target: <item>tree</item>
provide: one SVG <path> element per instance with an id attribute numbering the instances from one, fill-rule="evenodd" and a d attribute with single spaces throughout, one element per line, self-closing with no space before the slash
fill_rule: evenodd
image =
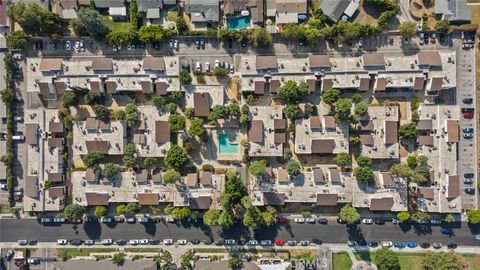
<path id="1" fill-rule="evenodd" d="M 166 39 L 170 37 L 171 35 L 170 31 L 163 29 L 162 25 L 155 24 L 151 24 L 149 25 L 145 25 L 141 27 L 138 35 L 139 40 L 143 42 L 161 42 Z"/>
<path id="2" fill-rule="evenodd" d="M 286 106 L 283 111 L 284 111 L 285 116 L 289 119 L 294 119 L 298 117 L 301 111 L 301 109 L 299 105 L 297 104 L 290 104 Z"/>
<path id="3" fill-rule="evenodd" d="M 181 83 L 182 84 L 187 85 L 191 83 L 192 82 L 192 78 L 190 74 L 187 70 L 183 69 L 179 74 L 179 80 Z"/>
<path id="4" fill-rule="evenodd" d="M 175 114 L 171 114 L 169 117 L 168 121 L 168 125 L 171 132 L 175 132 L 174 133 L 184 129 L 185 127 L 185 118 L 181 115 Z"/>
<path id="5" fill-rule="evenodd" d="M 362 116 L 366 114 L 368 110 L 368 104 L 362 101 L 355 104 L 355 115 L 360 116 Z"/>
<path id="6" fill-rule="evenodd" d="M 213 73 L 214 75 L 219 77 L 226 76 L 229 72 L 226 68 L 222 67 L 216 67 L 213 69 Z"/>
<path id="7" fill-rule="evenodd" d="M 427 270 L 455 270 L 466 269 L 467 265 L 465 261 L 456 253 L 452 252 L 447 253 L 443 252 L 430 252 L 432 251 L 426 253 L 421 264 L 422 265 L 422 269 Z"/>
<path id="8" fill-rule="evenodd" d="M 357 181 L 368 182 L 372 181 L 373 179 L 373 172 L 371 168 L 369 167 L 356 167 L 354 171 L 354 176 L 356 177 Z"/>
<path id="9" fill-rule="evenodd" d="M 398 131 L 400 136 L 401 136 L 406 139 L 412 139 L 416 138 L 417 134 L 417 132 L 416 125 L 413 123 L 409 123 L 401 125 Z"/>
<path id="10" fill-rule="evenodd" d="M 417 221 L 429 221 L 430 219 L 430 215 L 428 213 L 424 212 L 417 211 L 412 214 L 411 219 Z"/>
<path id="11" fill-rule="evenodd" d="M 352 98 L 351 97 L 353 103 L 356 104 L 362 101 L 362 99 L 363 99 L 361 94 L 357 93 L 353 95 Z"/>
<path id="12" fill-rule="evenodd" d="M 271 34 L 268 32 L 263 28 L 253 28 L 255 29 L 250 29 L 248 30 L 248 34 L 247 36 L 250 43 L 253 47 L 265 48 L 271 45 L 273 39 Z"/>
<path id="13" fill-rule="evenodd" d="M 107 208 L 103 206 L 96 206 L 94 213 L 94 215 L 98 218 L 105 216 L 106 216 L 107 212 Z"/>
<path id="14" fill-rule="evenodd" d="M 123 121 L 126 120 L 126 114 L 124 110 L 120 110 L 116 112 L 115 115 L 115 119 L 119 121 Z"/>
<path id="15" fill-rule="evenodd" d="M 337 165 L 341 167 L 342 169 L 346 166 L 350 164 L 351 160 L 350 155 L 347 153 L 338 153 L 334 159 Z"/>
<path id="16" fill-rule="evenodd" d="M 203 217 L 203 221 L 206 225 L 211 226 L 218 226 L 218 220 L 221 213 L 221 211 L 217 209 L 213 208 L 210 208 L 210 209 L 206 211 Z"/>
<path id="17" fill-rule="evenodd" d="M 291 161 L 287 164 L 286 169 L 287 171 L 290 176 L 298 176 L 296 175 L 300 174 L 301 167 L 299 162 L 295 161 Z"/>
<path id="18" fill-rule="evenodd" d="M 130 0 L 129 10 L 130 20 L 130 26 L 135 30 L 139 29 L 138 28 L 138 8 L 136 0 Z"/>
<path id="19" fill-rule="evenodd" d="M 168 169 L 164 172 L 163 177 L 163 179 L 164 183 L 169 184 L 174 184 L 181 179 L 181 174 L 177 171 L 173 169 Z"/>
<path id="20" fill-rule="evenodd" d="M 83 162 L 87 168 L 92 168 L 97 167 L 102 160 L 103 160 L 104 156 L 102 153 L 95 151 L 91 152 L 89 152 L 82 158 Z"/>
<path id="21" fill-rule="evenodd" d="M 437 22 L 435 26 L 435 30 L 436 30 L 441 33 L 448 34 L 450 31 L 450 24 L 449 20 L 444 19 Z"/>
<path id="22" fill-rule="evenodd" d="M 400 265 L 398 257 L 394 252 L 386 248 L 381 248 L 376 251 L 374 255 L 374 261 L 377 265 L 380 270 L 386 269 L 387 270 L 400 270 Z"/>
<path id="23" fill-rule="evenodd" d="M 167 152 L 164 160 L 167 167 L 177 169 L 177 170 L 181 168 L 188 163 L 189 160 L 187 152 L 181 146 L 177 145 L 173 145 Z"/>
<path id="24" fill-rule="evenodd" d="M 443 221 L 447 223 L 451 223 L 455 221 L 455 217 L 451 214 L 447 214 L 444 218 Z"/>
<path id="25" fill-rule="evenodd" d="M 120 170 L 118 166 L 112 163 L 107 163 L 104 167 L 102 171 L 101 171 L 103 176 L 109 179 L 111 179 L 117 174 L 121 171 Z"/>
<path id="26" fill-rule="evenodd" d="M 415 168 L 417 164 L 417 160 L 416 156 L 415 156 L 412 155 L 408 156 L 406 161 L 408 166 L 412 169 L 416 169 Z"/>
<path id="27" fill-rule="evenodd" d="M 241 114 L 241 112 L 240 107 L 238 103 L 231 103 L 228 107 L 228 112 L 231 117 L 233 117 L 238 118 Z"/>
<path id="28" fill-rule="evenodd" d="M 157 107 L 163 107 L 166 103 L 166 101 L 164 97 L 155 97 L 153 100 L 153 104 Z"/>
<path id="29" fill-rule="evenodd" d="M 175 103 L 171 102 L 172 103 L 167 104 L 166 108 L 168 112 L 172 113 L 170 114 L 175 114 L 177 109 L 177 105 Z"/>
<path id="30" fill-rule="evenodd" d="M 263 223 L 265 226 L 269 226 L 273 225 L 276 221 L 277 216 L 277 212 L 275 208 L 271 206 L 267 206 L 266 209 L 266 211 L 262 212 L 262 217 Z"/>
<path id="31" fill-rule="evenodd" d="M 266 171 L 267 161 L 265 160 L 256 160 L 252 162 L 251 161 L 249 168 L 250 173 L 255 176 L 260 176 L 264 175 Z"/>
<path id="32" fill-rule="evenodd" d="M 158 163 L 158 160 L 156 158 L 152 157 L 148 157 L 144 159 L 143 164 L 145 168 L 151 168 L 155 167 Z"/>
<path id="33" fill-rule="evenodd" d="M 104 98 L 103 94 L 95 91 L 88 91 L 86 95 L 84 97 L 84 102 L 89 105 L 92 105 L 102 103 Z"/>
<path id="34" fill-rule="evenodd" d="M 125 253 L 121 252 L 117 253 L 115 253 L 112 258 L 112 262 L 115 264 L 119 265 L 123 265 L 123 264 L 125 261 L 125 257 L 126 257 Z"/>
<path id="35" fill-rule="evenodd" d="M 357 162 L 358 166 L 363 167 L 370 167 L 372 164 L 372 162 L 370 158 L 368 157 L 363 156 L 359 156 L 358 158 L 357 156 Z"/>
<path id="36" fill-rule="evenodd" d="M 278 92 L 279 96 L 283 99 L 288 103 L 290 104 L 294 104 L 299 101 L 301 100 L 309 94 L 309 89 L 308 85 L 304 82 L 301 82 L 297 85 L 296 81 L 290 80 L 289 80 L 282 86 L 280 88 Z"/>
<path id="37" fill-rule="evenodd" d="M 106 40 L 108 44 L 113 45 L 118 45 L 130 43 L 131 41 L 135 39 L 135 32 L 129 31 L 130 30 L 120 29 L 122 30 L 117 30 L 109 32 L 106 36 Z"/>
<path id="38" fill-rule="evenodd" d="M 397 219 L 401 221 L 406 221 L 410 220 L 410 213 L 405 211 L 397 213 Z"/>
<path id="39" fill-rule="evenodd" d="M 14 49 L 22 50 L 23 49 L 28 45 L 29 38 L 28 37 L 25 33 L 24 31 L 17 31 L 19 30 L 11 32 L 10 32 L 7 37 L 7 43 L 9 47 L 9 48 Z"/>
<path id="40" fill-rule="evenodd" d="M 136 214 L 140 211 L 141 207 L 138 203 L 134 202 L 129 202 L 125 207 L 125 212 L 131 215 L 135 215 Z"/>
<path id="41" fill-rule="evenodd" d="M 322 93 L 322 97 L 323 101 L 324 102 L 331 106 L 340 98 L 340 91 L 336 89 L 332 88 L 331 88 Z"/>
<path id="42" fill-rule="evenodd" d="M 189 135 L 193 138 L 197 137 L 198 136 L 200 138 L 204 138 L 208 135 L 207 134 L 206 130 L 203 125 L 203 120 L 199 118 L 194 118 L 196 119 L 191 120 L 190 125 L 188 132 Z"/>
<path id="43" fill-rule="evenodd" d="M 188 250 L 187 252 L 181 255 L 180 260 L 180 270 L 193 270 L 192 260 L 193 262 L 195 259 L 195 255 L 193 250 Z"/>
<path id="44" fill-rule="evenodd" d="M 96 105 L 94 109 L 94 111 L 97 117 L 101 119 L 108 119 L 110 111 L 109 110 L 106 106 L 102 105 Z"/>
<path id="45" fill-rule="evenodd" d="M 472 224 L 480 224 L 480 209 L 469 209 L 471 210 L 467 210 L 466 212 L 468 219 L 469 223 Z"/>
<path id="46" fill-rule="evenodd" d="M 399 31 L 402 36 L 409 39 L 414 37 L 416 33 L 416 26 L 417 28 L 416 22 L 412 21 L 408 21 L 401 23 L 399 27 Z"/>
<path id="47" fill-rule="evenodd" d="M 65 92 L 62 96 L 62 103 L 63 107 L 68 108 L 68 107 L 77 105 L 78 100 L 76 95 L 75 92 L 72 92 L 68 91 L 70 92 Z"/>
<path id="48" fill-rule="evenodd" d="M 81 218 L 84 214 L 86 210 L 85 207 L 77 204 L 70 204 L 66 206 L 64 210 L 64 217 L 69 220 Z"/>
<path id="49" fill-rule="evenodd" d="M 340 98 L 335 102 L 335 106 L 336 118 L 342 120 L 347 120 L 349 117 L 351 113 L 352 102 L 350 99 L 346 98 Z"/>
<path id="50" fill-rule="evenodd" d="M 217 121 L 218 119 L 222 119 L 226 117 L 228 113 L 228 107 L 226 107 L 222 105 L 215 105 L 209 115 L 209 119 L 214 120 L 212 121 Z"/>
<path id="51" fill-rule="evenodd" d="M 177 30 L 179 34 L 183 34 L 188 31 L 188 28 L 186 23 L 183 17 L 184 16 L 178 16 L 175 21 Z"/>
<path id="52" fill-rule="evenodd" d="M 126 209 L 126 205 L 118 205 L 116 208 L 116 210 L 117 214 L 121 215 L 127 213 Z"/>
<path id="53" fill-rule="evenodd" d="M 62 31 L 62 26 L 60 17 L 56 14 L 52 12 L 47 9 L 41 7 L 35 3 L 27 5 L 23 3 L 11 3 L 7 10 L 7 15 L 21 26 L 23 31 L 28 35 L 44 36 L 48 36 L 52 37 L 56 36 L 61 35 Z"/>
<path id="54" fill-rule="evenodd" d="M 218 217 L 218 225 L 222 227 L 223 229 L 227 229 L 231 227 L 234 223 L 233 211 L 228 211 L 224 209 L 220 212 L 220 213 Z"/>
<path id="55" fill-rule="evenodd" d="M 124 155 L 122 159 L 123 165 L 128 168 L 133 169 L 137 167 L 138 165 L 138 161 L 136 157 L 131 155 Z"/>
<path id="56" fill-rule="evenodd" d="M 225 193 L 230 195 L 231 197 L 231 201 L 234 203 L 239 203 L 241 199 L 242 198 L 247 195 L 247 191 L 245 185 L 237 174 L 233 172 L 227 172 L 226 175 L 225 189 Z"/>
<path id="57" fill-rule="evenodd" d="M 101 14 L 95 9 L 87 8 L 81 8 L 77 13 L 77 18 L 70 21 L 70 25 L 75 33 L 75 34 L 79 36 L 88 35 L 96 39 L 104 38 L 108 34 L 110 30 L 105 20 Z"/>
<path id="58" fill-rule="evenodd" d="M 292 40 L 296 40 L 304 38 L 305 36 L 306 27 L 303 25 L 295 23 L 288 23 L 284 25 L 283 25 L 282 29 L 282 33 L 281 33 L 283 38 Z"/>
<path id="59" fill-rule="evenodd" d="M 249 208 L 245 207 L 246 211 L 243 218 L 243 224 L 248 227 L 254 229 L 260 227 L 262 224 L 262 218 L 260 210 L 255 206 L 250 206 Z"/>
<path id="60" fill-rule="evenodd" d="M 190 216 L 190 209 L 187 207 L 177 207 L 173 209 L 171 213 L 174 218 L 177 219 L 184 219 Z"/>
<path id="61" fill-rule="evenodd" d="M 348 204 L 347 204 L 343 207 L 342 207 L 338 214 L 340 219 L 341 219 L 347 222 L 347 224 L 353 224 L 359 221 L 360 220 L 360 216 L 355 208 Z"/>
<path id="62" fill-rule="evenodd" d="M 228 260 L 228 264 L 229 268 L 234 269 L 242 269 L 244 264 L 243 265 L 243 260 L 237 255 L 231 255 Z"/>

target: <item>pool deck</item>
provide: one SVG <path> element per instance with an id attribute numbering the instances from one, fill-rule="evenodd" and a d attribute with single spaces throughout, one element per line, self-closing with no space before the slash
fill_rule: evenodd
<path id="1" fill-rule="evenodd" d="M 216 153 L 217 155 L 217 161 L 242 161 L 243 159 L 244 148 L 242 147 L 240 143 L 243 139 L 247 139 L 246 134 L 242 132 L 238 129 L 223 127 L 217 127 L 219 128 L 212 129 L 211 132 L 214 144 L 217 149 Z M 218 136 L 220 133 L 224 133 L 228 134 L 228 138 L 230 142 L 234 144 L 239 144 L 239 154 L 220 154 L 220 146 Z M 235 135 L 237 135 L 235 140 L 232 142 L 230 139 Z"/>

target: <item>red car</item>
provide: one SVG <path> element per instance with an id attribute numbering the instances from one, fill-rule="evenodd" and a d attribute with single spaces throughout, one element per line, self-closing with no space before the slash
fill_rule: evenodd
<path id="1" fill-rule="evenodd" d="M 283 246 L 285 243 L 285 241 L 283 240 L 275 240 L 275 244 L 278 246 Z"/>
<path id="2" fill-rule="evenodd" d="M 472 112 L 465 112 L 464 114 L 463 112 L 463 117 L 466 118 L 470 119 L 474 117 L 474 113 Z"/>
<path id="3" fill-rule="evenodd" d="M 288 222 L 288 219 L 283 217 L 277 217 L 276 220 L 276 222 L 280 223 L 284 223 Z"/>

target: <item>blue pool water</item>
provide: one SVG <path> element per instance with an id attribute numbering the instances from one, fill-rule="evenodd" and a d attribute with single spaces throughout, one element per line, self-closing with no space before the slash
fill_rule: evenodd
<path id="1" fill-rule="evenodd" d="M 248 16 L 239 16 L 241 17 L 237 17 L 227 18 L 227 28 L 230 29 L 238 30 L 241 29 L 245 29 L 249 27 L 250 25 L 250 17 Z"/>
<path id="2" fill-rule="evenodd" d="M 229 135 L 224 133 L 220 133 L 218 134 L 219 146 L 219 153 L 222 154 L 239 154 L 239 144 L 233 144 L 229 141 L 228 136 Z"/>

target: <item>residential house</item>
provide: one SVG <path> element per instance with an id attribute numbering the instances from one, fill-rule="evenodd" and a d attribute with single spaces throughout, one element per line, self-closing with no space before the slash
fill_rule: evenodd
<path id="1" fill-rule="evenodd" d="M 219 0 L 184 0 L 184 10 L 188 15 L 192 24 L 195 29 L 206 29 L 207 27 L 211 27 L 219 23 Z"/>

